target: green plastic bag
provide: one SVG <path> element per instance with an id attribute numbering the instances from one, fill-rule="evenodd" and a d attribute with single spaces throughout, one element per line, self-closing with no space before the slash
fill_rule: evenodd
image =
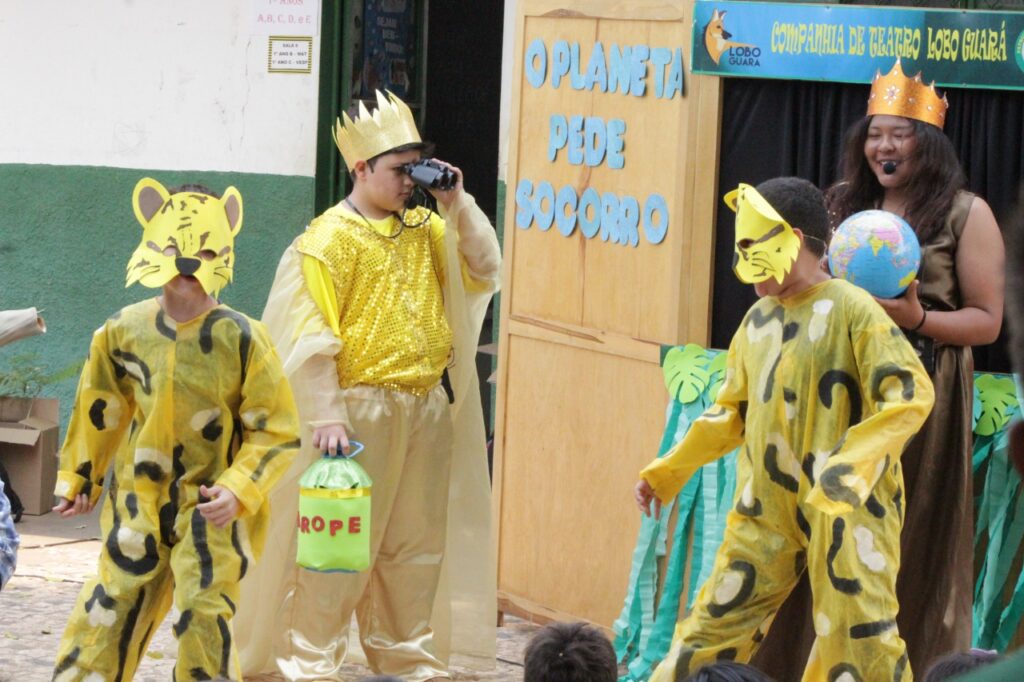
<path id="1" fill-rule="evenodd" d="M 322 572 L 356 572 L 366 570 L 370 563 L 370 520 L 372 480 L 364 469 L 352 459 L 364 449 L 362 444 L 351 441 L 352 450 L 349 455 L 333 456 L 326 454 L 310 466 L 300 479 L 300 495 L 297 525 L 297 563 L 307 569 Z"/>

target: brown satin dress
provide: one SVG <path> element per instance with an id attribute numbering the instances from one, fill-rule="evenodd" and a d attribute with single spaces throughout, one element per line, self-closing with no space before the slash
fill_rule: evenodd
<path id="1" fill-rule="evenodd" d="M 967 649 L 971 644 L 973 589 L 973 490 L 971 470 L 973 411 L 973 362 L 971 348 L 936 344 L 934 369 L 927 366 L 935 386 L 935 404 L 931 416 L 901 457 L 906 495 L 906 509 L 901 541 L 901 567 L 896 588 L 900 609 L 897 621 L 901 635 L 907 644 L 912 670 L 920 678 L 933 660 L 949 652 Z M 811 591 L 805 574 L 779 611 L 752 664 L 781 682 L 800 679 L 814 638 L 811 610 Z M 961 307 L 961 297 L 955 267 L 955 254 L 974 195 L 961 190 L 941 230 L 923 246 L 918 295 L 927 310 L 952 311 Z"/>

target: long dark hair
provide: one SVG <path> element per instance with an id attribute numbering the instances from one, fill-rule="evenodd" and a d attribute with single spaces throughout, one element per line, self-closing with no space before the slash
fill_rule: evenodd
<path id="1" fill-rule="evenodd" d="M 966 186 L 966 179 L 951 142 L 939 128 L 913 119 L 916 146 L 911 156 L 914 163 L 913 174 L 907 185 L 906 221 L 914 228 L 920 242 L 925 243 L 939 230 L 951 208 L 957 192 Z M 885 190 L 878 182 L 865 157 L 864 148 L 872 117 L 865 117 L 851 127 L 845 137 L 840 165 L 841 179 L 827 191 L 826 198 L 832 230 L 853 213 L 881 206 Z"/>

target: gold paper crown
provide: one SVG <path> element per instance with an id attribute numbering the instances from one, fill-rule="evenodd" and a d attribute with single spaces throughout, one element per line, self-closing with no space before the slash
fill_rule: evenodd
<path id="1" fill-rule="evenodd" d="M 355 121 L 344 112 L 341 119 L 337 120 L 332 136 L 349 169 L 353 169 L 357 161 L 370 159 L 380 154 L 405 144 L 422 142 L 410 108 L 401 100 L 390 92 L 386 94 L 376 90 L 377 109 L 371 114 L 360 100 L 358 117 Z"/>
<path id="2" fill-rule="evenodd" d="M 899 57 L 888 74 L 883 76 L 877 71 L 872 84 L 868 105 L 867 116 L 880 114 L 893 115 L 918 120 L 943 129 L 948 103 L 945 96 L 940 98 L 934 87 L 934 81 L 928 87 L 923 83 L 920 72 L 912 78 L 908 78 L 903 71 Z"/>

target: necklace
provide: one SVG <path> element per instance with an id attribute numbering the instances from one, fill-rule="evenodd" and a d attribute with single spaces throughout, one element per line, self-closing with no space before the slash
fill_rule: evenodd
<path id="1" fill-rule="evenodd" d="M 357 206 L 353 203 L 349 197 L 345 197 L 344 201 L 364 222 L 370 230 L 377 234 L 381 234 L 380 232 L 376 230 L 370 222 Z M 394 234 L 384 234 L 380 235 L 392 239 L 396 239 L 401 234 L 405 227 L 404 223 L 399 219 L 399 228 Z M 392 217 L 396 217 L 393 213 Z"/>

